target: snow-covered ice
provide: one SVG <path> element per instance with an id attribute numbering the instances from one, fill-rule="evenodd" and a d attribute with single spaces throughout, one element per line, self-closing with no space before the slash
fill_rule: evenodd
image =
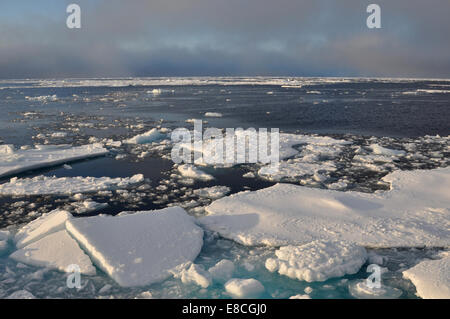
<path id="1" fill-rule="evenodd" d="M 45 214 L 26 225 L 20 229 L 17 233 L 14 238 L 15 244 L 17 248 L 22 248 L 34 242 L 39 240 L 47 235 L 64 229 L 66 221 L 71 218 L 71 215 L 67 212 L 63 210 L 55 210 L 47 214 Z"/>
<path id="2" fill-rule="evenodd" d="M 201 286 L 202 288 L 206 288 L 211 284 L 212 280 L 211 274 L 205 270 L 203 266 L 195 264 L 191 264 L 189 268 L 181 270 L 180 274 L 175 274 L 176 277 L 179 277 L 184 284 L 195 284 Z"/>
<path id="3" fill-rule="evenodd" d="M 211 275 L 213 280 L 215 281 L 224 283 L 225 282 L 232 278 L 235 268 L 234 263 L 230 260 L 224 259 L 220 260 L 217 264 L 210 268 L 208 270 Z"/>
<path id="4" fill-rule="evenodd" d="M 235 278 L 231 279 L 225 283 L 225 289 L 232 297 L 237 298 L 256 298 L 260 296 L 265 290 L 264 286 L 257 280 L 252 278 L 253 279 L 239 279 Z"/>
<path id="5" fill-rule="evenodd" d="M 340 277 L 350 274 L 356 274 L 367 259 L 367 254 L 365 248 L 351 243 L 335 241 L 335 242 L 314 241 L 307 244 L 299 246 L 285 246 L 280 248 L 275 252 L 276 258 L 271 258 L 267 259 L 265 264 L 267 269 L 272 272 L 278 271 L 279 274 L 287 276 L 291 278 L 309 282 L 329 280 L 329 278 Z"/>
<path id="6" fill-rule="evenodd" d="M 195 166 L 191 164 L 185 164 L 178 166 L 178 170 L 181 174 L 183 177 L 200 180 L 205 181 L 209 181 L 214 179 L 215 178 L 211 175 L 204 172 Z"/>
<path id="7" fill-rule="evenodd" d="M 220 199 L 205 208 L 209 215 L 199 219 L 200 223 L 210 230 L 215 231 L 225 237 L 246 245 L 258 245 L 262 244 L 276 246 L 305 244 L 314 240 L 341 240 L 355 243 L 367 247 L 408 247 L 415 246 L 446 247 L 450 245 L 450 219 L 449 215 L 450 199 L 448 192 L 450 188 L 450 168 L 441 168 L 433 170 L 396 171 L 386 176 L 383 181 L 391 183 L 391 190 L 373 194 L 317 189 L 288 184 L 278 184 L 268 188 L 252 192 L 243 192 Z"/>
<path id="8" fill-rule="evenodd" d="M 145 144 L 155 142 L 163 139 L 167 137 L 167 135 L 163 133 L 159 130 L 157 128 L 153 128 L 145 133 L 138 135 L 124 141 L 124 143 L 129 144 Z"/>
<path id="9" fill-rule="evenodd" d="M 195 190 L 194 191 L 193 193 L 198 196 L 203 198 L 216 199 L 223 197 L 230 192 L 230 188 L 226 186 L 212 186 L 214 187 L 203 188 Z"/>
<path id="10" fill-rule="evenodd" d="M 100 144 L 91 144 L 75 147 L 64 145 L 36 145 L 35 149 L 21 150 L 23 149 L 17 150 L 11 145 L 0 145 L 0 177 L 12 175 L 27 171 L 45 167 L 53 166 L 77 160 L 105 155 L 108 151 Z"/>
<path id="11" fill-rule="evenodd" d="M 66 227 L 70 234 L 76 239 L 98 267 L 105 272 L 120 285 L 125 287 L 146 285 L 161 281 L 169 277 L 173 269 L 194 260 L 201 250 L 203 243 L 203 230 L 195 224 L 193 218 L 187 215 L 183 209 L 178 207 L 171 207 L 157 211 L 140 212 L 115 217 L 105 216 L 100 216 L 72 219 L 66 223 Z"/>
<path id="12" fill-rule="evenodd" d="M 98 178 L 92 177 L 58 177 L 37 176 L 33 178 L 13 178 L 8 182 L 0 185 L 0 194 L 5 195 L 41 195 L 45 194 L 62 195 L 93 192 L 105 190 L 111 190 L 129 187 L 129 186 L 143 182 L 144 178 L 142 174 L 137 174 L 129 178 L 118 178 L 102 177 Z"/>
<path id="13" fill-rule="evenodd" d="M 203 115 L 206 117 L 222 117 L 222 113 L 214 112 L 207 112 Z"/>
<path id="14" fill-rule="evenodd" d="M 371 287 L 367 285 L 366 280 L 357 280 L 349 284 L 349 291 L 352 296 L 359 299 L 394 299 L 398 298 L 402 295 L 402 291 L 396 288 L 388 286 L 382 283 L 380 287 Z"/>
<path id="15" fill-rule="evenodd" d="M 436 260 L 426 260 L 419 263 L 415 266 L 403 272 L 403 276 L 407 279 L 411 280 L 415 286 L 418 296 L 425 299 L 450 299 L 450 252 L 446 252 L 443 258 Z"/>
<path id="16" fill-rule="evenodd" d="M 63 272 L 68 271 L 68 267 L 71 265 L 78 265 L 81 273 L 87 275 L 96 275 L 96 269 L 92 264 L 90 259 L 80 248 L 75 240 L 64 229 L 48 235 L 39 240 L 32 243 L 16 251 L 10 255 L 10 258 L 22 263 L 35 266 L 49 268 L 53 268 Z"/>

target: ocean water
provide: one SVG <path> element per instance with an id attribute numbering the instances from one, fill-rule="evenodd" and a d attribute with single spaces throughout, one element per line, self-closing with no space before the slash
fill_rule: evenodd
<path id="1" fill-rule="evenodd" d="M 256 78 L 204 78 L 180 79 L 149 78 L 145 79 L 107 79 L 0 81 L 0 144 L 28 145 L 43 144 L 62 144 L 81 145 L 109 140 L 120 141 L 159 126 L 171 129 L 182 127 L 193 129 L 189 119 L 204 119 L 206 127 L 231 128 L 279 128 L 282 133 L 317 134 L 351 141 L 353 146 L 345 146 L 339 156 L 325 159 L 339 165 L 339 170 L 330 174 L 330 182 L 346 179 L 348 185 L 343 191 L 351 190 L 369 192 L 388 189 L 379 180 L 392 170 L 425 169 L 449 166 L 449 141 L 443 137 L 450 135 L 450 81 L 439 80 Z M 229 168 L 208 167 L 203 170 L 216 178 L 212 181 L 181 185 L 172 176 L 175 170 L 169 157 L 170 149 L 153 148 L 147 145 L 122 145 L 118 147 L 108 146 L 110 152 L 107 156 L 70 163 L 72 169 L 59 166 L 23 173 L 19 177 L 58 176 L 128 177 L 142 172 L 151 187 L 147 190 L 131 189 L 126 196 L 119 192 L 89 195 L 94 201 L 108 203 L 108 208 L 82 215 L 117 214 L 123 211 L 150 210 L 177 204 L 184 205 L 191 215 L 202 216 L 201 210 L 192 210 L 188 203 L 194 199 L 196 207 L 206 206 L 211 202 L 194 196 L 192 190 L 217 185 L 229 186 L 231 194 L 246 190 L 256 190 L 274 185 L 275 181 L 242 177 L 246 172 L 255 172 L 255 168 L 248 164 Z M 66 274 L 36 267 L 19 265 L 8 257 L 11 248 L 0 257 L 0 298 L 24 288 L 40 298 L 134 298 L 149 290 L 155 298 L 229 298 L 222 285 L 215 284 L 207 289 L 181 283 L 179 279 L 171 278 L 159 284 L 135 288 L 121 288 L 99 270 L 96 276 L 83 278 L 83 288 L 76 290 L 66 288 Z M 273 249 L 264 247 L 245 247 L 207 231 L 203 249 L 195 262 L 208 268 L 223 258 L 233 260 L 237 268 L 234 277 L 258 279 L 266 289 L 263 298 L 283 298 L 304 293 L 305 288 L 310 287 L 312 298 L 352 298 L 348 285 L 368 277 L 365 264 L 357 274 L 315 283 L 302 282 L 271 273 L 264 268 L 264 261 L 273 253 Z M 0 228 L 16 229 L 40 215 L 55 208 L 68 207 L 74 200 L 67 196 L 0 196 Z M 413 248 L 369 250 L 384 258 L 388 272 L 383 275 L 383 282 L 402 291 L 402 298 L 416 298 L 413 284 L 401 277 L 401 270 L 410 267 L 425 257 L 433 257 L 440 249 Z M 355 146 L 366 146 L 374 143 L 422 156 L 406 157 L 388 164 L 372 163 L 372 167 L 354 165 Z M 327 188 L 327 184 L 304 178 L 285 181 L 310 187 Z M 205 112 L 220 112 L 222 117 L 204 117 Z M 157 190 L 158 185 L 167 185 L 166 189 Z M 64 137 L 51 134 L 64 131 Z M 2 178 L 0 183 L 8 182 L 9 178 Z M 112 287 L 100 291 L 106 284 Z"/>

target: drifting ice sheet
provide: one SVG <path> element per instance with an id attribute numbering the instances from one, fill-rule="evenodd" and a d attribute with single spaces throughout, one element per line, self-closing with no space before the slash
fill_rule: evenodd
<path id="1" fill-rule="evenodd" d="M 109 152 L 100 144 L 93 144 L 76 147 L 73 147 L 65 145 L 55 146 L 57 145 L 35 145 L 36 149 L 24 150 L 15 150 L 13 146 L 9 145 L 0 145 L 0 177 L 8 176 L 35 169 L 57 165 L 82 159 L 104 155 Z"/>
<path id="2" fill-rule="evenodd" d="M 171 270 L 181 265 L 194 260 L 199 253 L 203 244 L 203 230 L 195 224 L 193 218 L 187 215 L 183 209 L 178 207 L 172 207 L 156 211 L 140 212 L 133 214 L 114 217 L 101 216 L 73 219 L 66 223 L 67 230 L 80 244 L 89 255 L 94 263 L 104 271 L 120 285 L 126 287 L 147 285 L 164 280 L 170 276 Z"/>
<path id="3" fill-rule="evenodd" d="M 5 195 L 41 195 L 45 194 L 62 195 L 94 192 L 104 190 L 112 190 L 120 188 L 125 188 L 131 185 L 142 182 L 144 178 L 142 174 L 137 174 L 130 178 L 117 178 L 103 177 L 99 178 L 91 177 L 63 177 L 59 178 L 55 177 L 39 176 L 32 178 L 22 178 L 24 179 L 12 178 L 9 183 L 0 184 L 0 194 Z"/>
<path id="4" fill-rule="evenodd" d="M 391 190 L 382 193 L 372 194 L 315 189 L 287 184 L 280 184 L 254 192 L 243 192 L 217 200 L 205 209 L 210 215 L 200 219 L 200 223 L 211 230 L 216 231 L 225 237 L 247 245 L 263 244 L 276 246 L 305 244 L 314 240 L 344 240 L 368 247 L 401 247 L 422 246 L 443 247 L 450 245 L 450 197 L 448 193 L 450 186 L 450 167 L 433 170 L 413 171 L 397 171 L 386 176 L 383 180 L 391 182 Z"/>
<path id="5" fill-rule="evenodd" d="M 66 230 L 62 230 L 55 233 L 50 234 L 39 240 L 14 252 L 10 257 L 18 262 L 40 267 L 53 268 L 63 272 L 68 271 L 68 266 L 75 264 L 79 266 L 81 274 L 90 275 L 95 275 L 96 271 L 89 258 L 80 248 L 75 240 L 71 237 L 69 235 Z"/>
<path id="6" fill-rule="evenodd" d="M 450 253 L 447 251 L 447 256 L 438 260 L 429 260 L 423 261 L 411 268 L 403 272 L 404 277 L 412 281 L 416 288 L 418 296 L 425 299 L 450 299 Z"/>

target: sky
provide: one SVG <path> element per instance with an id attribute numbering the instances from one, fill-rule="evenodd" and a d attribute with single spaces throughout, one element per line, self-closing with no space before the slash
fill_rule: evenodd
<path id="1" fill-rule="evenodd" d="M 0 78 L 122 77 L 139 76 L 334 76 L 450 78 L 450 0 L 444 0 L 194 0 L 0 0 Z M 66 8 L 71 2 L 81 6 L 81 29 L 68 29 Z M 381 8 L 381 29 L 368 29 L 366 6 L 376 2 Z"/>

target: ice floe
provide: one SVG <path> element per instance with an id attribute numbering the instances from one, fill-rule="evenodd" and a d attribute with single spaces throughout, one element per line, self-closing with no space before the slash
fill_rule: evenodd
<path id="1" fill-rule="evenodd" d="M 450 299 L 450 252 L 446 252 L 442 258 L 437 260 L 426 260 L 419 263 L 415 266 L 403 272 L 403 276 L 407 279 L 411 280 L 415 286 L 418 296 L 425 299 Z"/>
<path id="2" fill-rule="evenodd" d="M 214 179 L 215 178 L 211 175 L 204 172 L 195 166 L 191 164 L 185 164 L 178 166 L 178 170 L 181 174 L 183 177 L 200 180 L 205 181 L 209 181 Z"/>
<path id="3" fill-rule="evenodd" d="M 350 274 L 356 274 L 367 259 L 367 253 L 365 248 L 351 243 L 335 241 L 335 242 L 314 241 L 308 244 L 297 246 L 285 246 L 278 249 L 275 253 L 276 258 L 271 258 L 267 259 L 265 265 L 268 270 L 272 272 L 278 271 L 279 274 L 287 276 L 291 278 L 309 282 L 329 280 L 329 278 L 340 277 Z"/>
<path id="4" fill-rule="evenodd" d="M 214 187 L 209 187 L 205 188 L 197 189 L 193 191 L 194 194 L 202 198 L 217 199 L 218 199 L 225 196 L 226 195 L 230 192 L 230 188 L 226 186 L 212 186 Z"/>
<path id="5" fill-rule="evenodd" d="M 366 280 L 357 280 L 349 283 L 349 291 L 352 296 L 359 299 L 394 299 L 398 298 L 402 295 L 402 291 L 397 288 L 391 287 L 386 285 L 382 283 L 379 288 L 375 286 L 373 287 L 368 285 Z"/>
<path id="6" fill-rule="evenodd" d="M 415 246 L 446 247 L 450 245 L 450 223 L 449 212 L 450 198 L 447 193 L 450 188 L 450 168 L 441 168 L 433 170 L 396 171 L 386 176 L 383 180 L 391 184 L 391 190 L 373 194 L 317 189 L 288 184 L 278 184 L 268 188 L 252 192 L 243 192 L 220 199 L 205 208 L 209 215 L 198 220 L 201 224 L 225 237 L 246 245 L 258 245 L 262 244 L 276 246 L 305 244 L 314 240 L 340 240 L 352 242 L 367 247 L 410 247 Z"/>
<path id="7" fill-rule="evenodd" d="M 158 141 L 167 137 L 168 136 L 161 131 L 156 128 L 153 128 L 145 133 L 138 135 L 124 141 L 124 143 L 129 144 L 143 144 L 150 143 Z"/>
<path id="8" fill-rule="evenodd" d="M 67 212 L 63 210 L 55 210 L 47 214 L 45 214 L 24 226 L 17 233 L 14 238 L 15 244 L 17 248 L 22 248 L 30 244 L 39 240 L 47 235 L 64 229 L 66 221 L 71 218 L 71 215 Z"/>
<path id="9" fill-rule="evenodd" d="M 96 265 L 105 272 L 120 285 L 126 287 L 147 285 L 164 280 L 170 276 L 173 269 L 194 260 L 201 250 L 203 243 L 203 230 L 195 224 L 193 218 L 187 215 L 183 209 L 178 207 L 172 207 L 156 211 L 140 212 L 115 217 L 105 216 L 99 216 L 73 219 L 67 220 L 66 227 L 69 232 L 79 243 L 88 254 Z"/>
<path id="10" fill-rule="evenodd" d="M 203 115 L 206 117 L 221 117 L 223 116 L 222 113 L 214 112 L 207 112 Z"/>
<path id="11" fill-rule="evenodd" d="M 58 177 L 37 176 L 33 178 L 20 178 L 14 177 L 8 182 L 0 185 L 0 195 L 36 195 L 49 194 L 58 195 L 82 193 L 86 193 L 107 190 L 111 190 L 128 187 L 140 183 L 144 181 L 144 177 L 141 173 L 128 178 L 118 178 L 102 177 L 98 178 L 92 177 Z"/>
<path id="12" fill-rule="evenodd" d="M 109 152 L 100 144 L 92 144 L 82 146 L 74 147 L 66 145 L 36 145 L 35 149 L 23 150 L 17 150 L 11 145 L 0 145 L 0 177 L 12 175 L 27 171 L 45 167 L 53 166 L 77 160 L 104 155 Z"/>
<path id="13" fill-rule="evenodd" d="M 74 265 L 78 266 L 81 274 L 90 275 L 95 275 L 96 271 L 89 258 L 80 248 L 75 240 L 64 229 L 48 235 L 16 251 L 10 255 L 10 258 L 22 263 L 35 266 L 49 268 L 53 268 L 63 272 L 66 271 L 70 271 L 69 266 Z"/>
<path id="14" fill-rule="evenodd" d="M 211 275 L 213 280 L 219 282 L 223 283 L 227 281 L 232 278 L 235 268 L 234 263 L 230 260 L 224 259 L 220 260 L 217 264 L 210 268 L 208 270 Z"/>
<path id="15" fill-rule="evenodd" d="M 253 279 L 240 279 L 234 278 L 236 279 L 231 279 L 225 283 L 225 289 L 232 297 L 237 298 L 256 298 L 260 296 L 265 290 L 264 286 L 257 280 L 252 278 Z"/>
<path id="16" fill-rule="evenodd" d="M 179 277 L 184 284 L 195 284 L 200 286 L 203 288 L 207 288 L 212 282 L 212 278 L 210 273 L 204 269 L 202 265 L 191 264 L 189 268 L 182 270 L 179 274 L 175 274 L 175 277 Z"/>

